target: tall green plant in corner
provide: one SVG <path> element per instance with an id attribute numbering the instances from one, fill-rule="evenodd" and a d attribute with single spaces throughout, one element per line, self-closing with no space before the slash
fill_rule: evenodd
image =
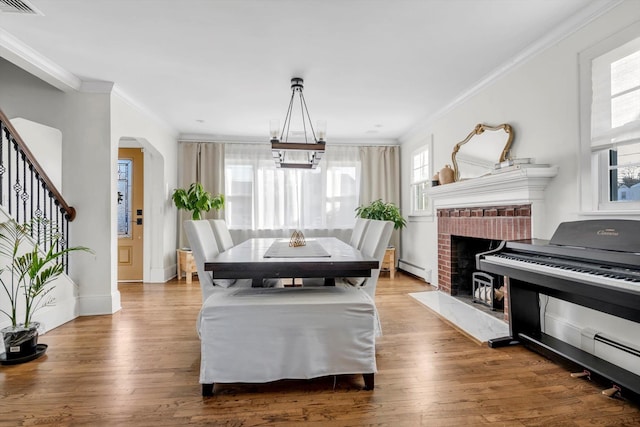
<path id="1" fill-rule="evenodd" d="M 92 252 L 89 248 L 78 246 L 58 249 L 61 236 L 56 226 L 38 218 L 24 224 L 18 224 L 13 219 L 0 224 L 0 255 L 4 258 L 5 264 L 0 267 L 0 281 L 10 302 L 10 311 L 0 310 L 4 314 L 11 320 L 12 327 L 16 327 L 20 324 L 26 327 L 30 326 L 34 313 L 44 306 L 50 305 L 53 301 L 45 298 L 55 287 L 50 283 L 63 273 L 64 267 L 61 261 L 63 256 L 74 251 L 83 251 Z M 25 300 L 24 321 L 20 322 L 16 312 L 21 296 Z M 49 248 L 45 252 L 41 252 L 38 242 Z M 25 245 L 29 248 L 23 253 Z"/>
<path id="2" fill-rule="evenodd" d="M 380 199 L 378 199 L 366 206 L 359 206 L 356 210 L 356 217 L 379 220 L 390 221 L 394 223 L 394 229 L 400 229 L 406 226 L 406 220 L 402 216 L 398 207 L 394 204 L 390 202 L 384 202 Z"/>
<path id="3" fill-rule="evenodd" d="M 202 211 L 207 212 L 213 209 L 218 210 L 223 208 L 224 204 L 224 196 L 220 194 L 216 196 L 212 196 L 209 192 L 205 191 L 201 183 L 196 182 L 191 184 L 187 190 L 183 189 L 176 189 L 173 193 L 172 198 L 176 207 L 180 209 L 191 211 L 193 220 L 200 220 Z"/>
<path id="4" fill-rule="evenodd" d="M 63 247 L 57 226 L 40 217 L 20 225 L 12 219 L 0 224 L 0 257 L 4 263 L 0 267 L 0 281 L 9 304 L 0 310 L 11 322 L 11 326 L 1 329 L 8 359 L 13 351 L 22 357 L 25 350 L 22 345 L 25 339 L 33 340 L 31 351 L 35 352 L 38 323 L 33 321 L 34 314 L 41 308 L 55 304 L 55 300 L 50 294 L 55 287 L 54 280 L 64 272 L 63 257 L 70 252 L 79 251 L 93 252 L 88 248 L 81 246 Z M 48 249 L 43 251 L 40 245 Z"/>

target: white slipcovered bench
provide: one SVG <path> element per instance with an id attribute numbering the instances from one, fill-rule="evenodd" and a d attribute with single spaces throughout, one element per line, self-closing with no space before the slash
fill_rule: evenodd
<path id="1" fill-rule="evenodd" d="M 306 379 L 324 376 L 347 374 L 363 374 L 366 389 L 371 390 L 374 386 L 374 374 L 377 370 L 375 356 L 376 309 L 371 297 L 361 288 L 328 287 L 296 288 L 254 288 L 232 289 L 215 293 L 206 299 L 200 312 L 198 327 L 201 340 L 201 359 L 200 380 L 203 396 L 213 395 L 214 383 L 261 383 L 284 379 Z"/>

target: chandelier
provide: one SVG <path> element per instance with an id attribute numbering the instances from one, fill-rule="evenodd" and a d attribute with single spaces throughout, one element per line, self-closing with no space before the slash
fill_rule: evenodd
<path id="1" fill-rule="evenodd" d="M 324 136 L 326 124 L 318 122 L 318 139 L 312 124 L 311 120 L 303 93 L 303 78 L 293 77 L 291 81 L 292 94 L 279 139 L 277 135 L 280 131 L 278 121 L 272 121 L 270 125 L 271 137 L 272 155 L 277 167 L 284 168 L 315 169 L 324 154 L 325 148 Z M 301 117 L 302 131 L 295 132 L 290 129 L 293 112 L 299 103 Z M 289 135 L 297 136 L 296 141 L 289 141 Z M 309 136 L 307 133 L 307 129 L 311 130 Z"/>

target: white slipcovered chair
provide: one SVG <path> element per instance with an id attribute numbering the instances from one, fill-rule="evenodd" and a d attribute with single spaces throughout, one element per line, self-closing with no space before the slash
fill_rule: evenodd
<path id="1" fill-rule="evenodd" d="M 212 227 L 208 220 L 188 220 L 183 223 L 188 240 L 190 244 L 197 270 L 203 298 L 203 302 L 218 289 L 233 287 L 251 287 L 251 279 L 213 279 L 211 272 L 204 270 L 204 265 L 206 261 L 213 258 L 219 254 L 218 245 Z"/>
<path id="2" fill-rule="evenodd" d="M 361 252 L 376 259 L 381 266 L 391 235 L 393 231 L 394 223 L 390 221 L 370 220 L 364 233 L 360 247 Z M 344 278 L 342 281 L 354 286 L 361 286 L 374 301 L 376 287 L 380 272 L 380 268 L 371 271 L 371 276 L 367 278 Z"/>
<path id="3" fill-rule="evenodd" d="M 231 235 L 226 223 L 223 219 L 211 219 L 210 222 L 213 229 L 214 233 L 220 252 L 224 252 L 234 246 L 234 243 Z"/>
<path id="4" fill-rule="evenodd" d="M 213 395 L 214 383 L 261 383 L 284 379 L 306 379 L 330 375 L 363 374 L 366 390 L 374 389 L 374 375 L 377 371 L 375 351 L 376 316 L 375 306 L 367 294 L 360 288 L 329 287 L 293 288 L 253 288 L 216 292 L 205 301 L 199 316 L 198 329 L 201 341 L 200 379 L 203 396 Z"/>
<path id="5" fill-rule="evenodd" d="M 363 241 L 364 234 L 370 220 L 368 219 L 358 217 L 354 226 L 350 239 L 349 244 L 357 249 L 361 249 L 361 245 Z M 303 278 L 302 280 L 303 286 L 324 286 L 324 278 Z"/>
<path id="6" fill-rule="evenodd" d="M 356 220 L 349 243 L 352 246 L 360 250 L 364 234 L 370 220 L 365 218 L 358 217 Z"/>

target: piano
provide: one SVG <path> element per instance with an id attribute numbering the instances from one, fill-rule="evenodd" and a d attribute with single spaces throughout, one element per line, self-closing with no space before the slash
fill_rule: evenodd
<path id="1" fill-rule="evenodd" d="M 478 270 L 503 276 L 508 284 L 510 334 L 506 337 L 489 340 L 489 346 L 494 347 L 516 344 L 521 344 L 552 359 L 558 359 L 580 368 L 587 374 L 611 383 L 613 390 L 629 396 L 635 400 L 640 396 L 640 376 L 545 333 L 541 330 L 540 307 L 540 294 L 546 295 L 632 321 L 640 323 L 640 220 L 587 220 L 561 223 L 550 240 L 505 241 L 496 249 L 476 255 L 476 266 Z M 627 348 L 628 352 L 639 357 L 638 349 Z"/>

